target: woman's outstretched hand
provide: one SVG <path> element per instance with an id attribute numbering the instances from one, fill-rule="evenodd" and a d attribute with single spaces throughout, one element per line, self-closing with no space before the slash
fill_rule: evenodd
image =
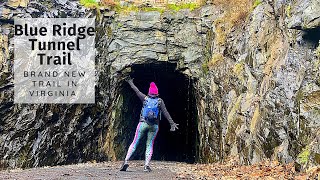
<path id="1" fill-rule="evenodd" d="M 180 124 L 173 123 L 169 126 L 171 126 L 170 131 L 176 131 L 174 130 L 178 129 L 178 125 Z"/>
<path id="2" fill-rule="evenodd" d="M 133 78 L 131 78 L 130 76 L 126 78 L 126 82 L 130 83 L 128 84 L 133 83 Z"/>

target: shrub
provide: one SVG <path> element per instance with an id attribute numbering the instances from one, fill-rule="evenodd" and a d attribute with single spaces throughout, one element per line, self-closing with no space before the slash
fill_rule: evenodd
<path id="1" fill-rule="evenodd" d="M 288 5 L 286 8 L 285 13 L 286 11 L 286 16 L 289 17 L 291 17 L 291 5 Z"/>
<path id="2" fill-rule="evenodd" d="M 80 4 L 88 8 L 96 8 L 100 5 L 95 1 L 97 0 L 80 0 Z"/>
<path id="3" fill-rule="evenodd" d="M 87 8 L 94 9 L 96 9 L 100 7 L 101 6 L 107 6 L 112 7 L 116 6 L 116 2 L 113 0 L 100 0 L 100 2 L 98 2 L 95 0 L 80 0 L 80 4 Z"/>
<path id="4" fill-rule="evenodd" d="M 130 12 L 134 12 L 139 11 L 139 8 L 137 6 L 133 5 L 125 6 L 123 7 L 118 4 L 117 3 L 114 7 L 116 12 L 125 14 L 129 14 Z"/>
<path id="5" fill-rule="evenodd" d="M 205 75 L 206 74 L 207 74 L 209 70 L 208 63 L 209 62 L 206 62 L 202 64 L 202 69 Z"/>
<path id="6" fill-rule="evenodd" d="M 253 4 L 252 9 L 254 9 L 263 2 L 260 0 L 255 0 L 255 2 Z"/>
<path id="7" fill-rule="evenodd" d="M 299 162 L 303 164 L 304 165 L 306 165 L 307 164 L 309 159 L 310 153 L 309 147 L 307 145 L 307 148 L 306 146 L 298 156 L 298 158 Z"/>
<path id="8" fill-rule="evenodd" d="M 148 11 L 146 12 L 151 11 L 157 11 L 161 13 L 163 13 L 165 9 L 164 8 L 154 7 L 142 7 L 144 8 L 140 8 L 140 10 L 144 11 Z"/>
<path id="9" fill-rule="evenodd" d="M 244 70 L 244 66 L 243 63 L 236 63 L 233 69 L 233 72 L 238 75 Z"/>
<path id="10" fill-rule="evenodd" d="M 186 3 L 182 4 L 167 4 L 167 9 L 171 10 L 178 11 L 182 9 L 190 9 L 192 11 L 199 7 L 200 7 L 200 5 L 196 3 Z"/>
<path id="11" fill-rule="evenodd" d="M 115 3 L 115 10 L 120 13 L 128 13 L 132 11 L 157 11 L 161 13 L 162 13 L 166 10 L 178 11 L 184 9 L 189 9 L 192 11 L 201 6 L 201 4 L 193 3 L 189 3 L 171 4 L 166 4 L 165 6 L 161 7 L 139 7 L 138 4 L 132 4 L 128 6 L 123 7 L 121 6 L 117 3 Z M 106 1 L 111 1 L 115 2 L 112 0 L 103 0 Z"/>

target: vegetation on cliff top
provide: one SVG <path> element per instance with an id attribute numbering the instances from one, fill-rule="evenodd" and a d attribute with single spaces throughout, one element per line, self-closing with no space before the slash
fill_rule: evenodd
<path id="1" fill-rule="evenodd" d="M 96 0 L 80 0 L 80 4 L 88 8 L 92 9 L 96 8 L 100 6 L 99 3 L 96 2 Z"/>
<path id="2" fill-rule="evenodd" d="M 188 9 L 192 11 L 200 7 L 201 6 L 195 3 L 186 3 L 184 4 L 167 4 L 166 6 L 160 7 L 155 7 L 141 6 L 131 5 L 125 6 L 121 6 L 118 4 L 117 4 L 114 6 L 116 11 L 119 13 L 126 13 L 134 11 L 134 12 L 141 11 L 147 11 L 145 12 L 152 11 L 157 11 L 161 13 L 162 13 L 167 10 L 172 11 L 178 11 L 184 9 Z"/>
<path id="3" fill-rule="evenodd" d="M 87 8 L 93 9 L 97 9 L 101 7 L 110 7 L 112 8 L 119 13 L 125 13 L 140 11 L 157 11 L 161 13 L 162 13 L 167 10 L 176 11 L 178 11 L 184 9 L 188 9 L 192 11 L 200 7 L 201 5 L 197 3 L 186 3 L 170 4 L 166 4 L 162 6 L 148 6 L 138 5 L 133 3 L 129 3 L 126 5 L 120 5 L 119 1 L 109 0 L 103 0 L 99 2 L 95 0 L 80 0 L 80 4 Z"/>

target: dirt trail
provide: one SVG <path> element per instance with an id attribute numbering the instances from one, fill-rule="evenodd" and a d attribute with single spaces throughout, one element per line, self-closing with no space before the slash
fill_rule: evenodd
<path id="1" fill-rule="evenodd" d="M 130 179 L 147 180 L 188 179 L 194 179 L 209 180 L 214 179 L 231 180 L 238 179 L 242 180 L 255 179 L 294 179 L 303 180 L 308 179 L 308 174 L 296 172 L 293 163 L 289 164 L 282 164 L 276 161 L 267 161 L 249 166 L 242 165 L 235 161 L 231 161 L 223 163 L 205 164 L 190 164 L 175 162 L 155 161 L 151 161 L 151 167 L 153 171 L 149 173 L 143 172 L 143 161 L 130 161 L 130 165 L 127 172 L 120 172 L 119 169 L 122 163 L 118 161 L 119 162 L 86 163 L 71 165 L 49 167 L 26 169 L 25 170 L 19 169 L 0 171 L 0 180 L 5 179 L 30 180 L 61 180 L 71 180 L 78 179 L 83 180 L 118 179 L 123 180 Z M 320 167 L 315 168 L 315 172 L 320 172 Z"/>
<path id="2" fill-rule="evenodd" d="M 161 180 L 168 179 L 177 179 L 177 174 L 169 170 L 177 164 L 173 162 L 152 161 L 150 166 L 153 171 L 149 173 L 144 172 L 143 169 L 144 161 L 131 161 L 127 172 L 120 172 L 119 168 L 123 162 L 115 162 L 93 163 L 86 163 L 74 165 L 59 166 L 38 168 L 26 169 L 25 170 L 19 169 L 0 171 L 0 179 L 12 179 L 23 180 L 27 179 L 48 180 L 56 180 L 60 179 L 65 180 L 72 180 L 76 179 L 85 180 L 90 179 L 94 180 L 111 179 L 137 179 L 141 180 L 146 179 L 157 179 Z"/>

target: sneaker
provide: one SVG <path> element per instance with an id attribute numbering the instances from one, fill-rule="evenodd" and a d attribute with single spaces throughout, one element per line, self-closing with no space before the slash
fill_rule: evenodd
<path id="1" fill-rule="evenodd" d="M 121 167 L 120 171 L 126 171 L 129 166 L 128 164 L 124 162 Z"/>
<path id="2" fill-rule="evenodd" d="M 152 171 L 150 167 L 146 165 L 144 167 L 144 172 L 151 172 Z"/>

